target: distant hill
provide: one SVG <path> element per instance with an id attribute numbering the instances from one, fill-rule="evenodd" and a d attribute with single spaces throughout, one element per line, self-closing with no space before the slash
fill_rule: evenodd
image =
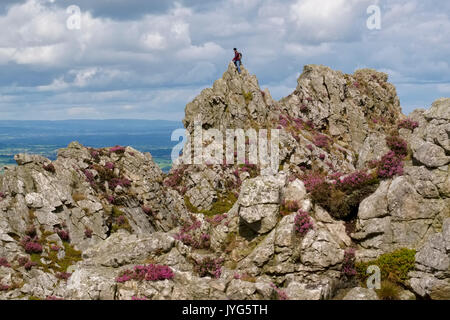
<path id="1" fill-rule="evenodd" d="M 66 147 L 71 141 L 77 141 L 87 146 L 98 147 L 120 145 L 131 146 L 143 152 L 150 152 L 162 169 L 166 171 L 170 168 L 170 155 L 171 149 L 177 142 L 170 141 L 172 131 L 183 127 L 181 122 L 160 120 L 141 120 L 116 119 L 112 120 L 75 120 L 53 121 L 10 121 L 0 120 L 0 165 L 16 164 L 13 158 L 14 154 L 24 152 L 43 155 L 54 160 L 58 149 Z"/>

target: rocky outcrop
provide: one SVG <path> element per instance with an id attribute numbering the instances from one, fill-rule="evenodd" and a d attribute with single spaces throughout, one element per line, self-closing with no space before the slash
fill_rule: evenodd
<path id="1" fill-rule="evenodd" d="M 410 116 L 407 125 L 399 126 L 399 121 L 405 120 L 394 87 L 388 83 L 386 74 L 366 69 L 348 75 L 322 66 L 306 65 L 294 93 L 275 102 L 267 89 L 262 91 L 256 78 L 243 67 L 240 75 L 231 63 L 223 76 L 186 106 L 185 126 L 189 133 L 194 133 L 194 122 L 200 119 L 205 130 L 202 142 L 203 147 L 222 145 L 209 136 L 213 129 L 279 129 L 280 166 L 278 172 L 268 175 L 263 166 L 246 162 L 242 164 L 206 161 L 198 164 L 187 164 L 178 159 L 168 175 L 163 174 L 151 157 L 129 147 L 87 148 L 75 142 L 60 150 L 56 161 L 37 156 L 22 154 L 15 157 L 18 166 L 7 170 L 0 177 L 0 299 L 19 299 L 57 297 L 67 299 L 318 299 L 377 300 L 379 291 L 365 288 L 356 274 L 355 263 L 373 261 L 382 255 L 404 248 L 417 250 L 413 267 L 404 279 L 395 279 L 390 273 L 384 281 L 401 281 L 400 299 L 426 298 L 449 299 L 450 224 L 449 127 L 450 99 L 439 99 L 427 110 L 416 110 Z M 402 165 L 393 172 L 380 174 L 381 161 L 395 161 Z M 383 160 L 383 156 L 394 148 L 394 159 Z M 258 144 L 249 137 L 245 142 L 246 148 Z M 186 146 L 182 155 L 190 154 Z M 206 157 L 208 147 L 201 153 Z"/>
<path id="2" fill-rule="evenodd" d="M 450 103 L 450 98 L 436 100 L 428 111 L 418 110 L 412 113 L 411 117 L 420 123 L 420 127 L 411 134 L 410 139 L 414 160 L 430 169 L 442 167 L 450 163 L 450 139 L 449 135 L 450 129 L 450 117 L 449 113 Z"/>
<path id="3" fill-rule="evenodd" d="M 410 272 L 410 285 L 414 291 L 420 296 L 440 300 L 446 300 L 450 299 L 450 218 L 445 218 L 442 228 L 442 232 L 436 233 L 429 237 L 426 242 L 416 255 L 416 271 Z"/>
<path id="4" fill-rule="evenodd" d="M 266 177 L 260 177 L 253 179 L 246 180 L 242 186 L 239 201 L 240 208 L 239 213 L 240 218 L 252 229 L 257 232 L 263 234 L 272 230 L 277 224 L 279 216 L 280 192 L 281 186 L 283 186 L 285 182 L 285 176 L 278 177 L 268 176 Z"/>
<path id="5" fill-rule="evenodd" d="M 277 120 L 277 116 L 272 112 L 275 102 L 271 97 L 268 90 L 261 91 L 256 76 L 251 75 L 243 66 L 239 75 L 233 63 L 230 63 L 227 70 L 223 75 L 222 78 L 215 81 L 212 88 L 204 89 L 199 96 L 185 106 L 185 117 L 183 121 L 185 127 L 191 134 L 194 129 L 194 121 L 200 120 L 204 129 L 215 128 L 223 131 L 227 129 L 238 128 L 246 129 L 254 127 L 270 127 L 270 123 L 274 120 Z"/>
<path id="6" fill-rule="evenodd" d="M 440 127 L 448 138 L 448 127 L 442 127 L 446 115 L 444 105 L 450 106 L 450 99 L 440 99 L 434 103 L 428 111 L 414 111 L 410 118 L 418 122 L 419 126 L 412 131 L 407 129 L 401 129 L 400 133 L 408 142 L 412 149 L 412 161 L 405 167 L 404 174 L 391 180 L 383 181 L 375 193 L 363 200 L 359 207 L 356 231 L 351 235 L 361 248 L 359 255 L 368 259 L 401 247 L 419 249 L 436 232 L 441 228 L 444 220 L 450 216 L 450 202 L 448 190 L 450 176 L 444 150 L 441 146 L 446 144 L 445 140 L 440 139 L 442 145 L 435 139 L 443 135 L 428 133 L 435 132 L 436 127 Z M 436 148 L 441 148 L 442 152 L 438 154 L 427 151 L 426 156 L 422 156 L 421 148 L 425 145 L 432 145 Z M 432 164 L 438 160 L 439 165 Z M 430 157 L 431 162 L 425 158 Z"/>
<path id="7" fill-rule="evenodd" d="M 387 74 L 368 69 L 358 70 L 352 75 L 344 74 L 324 66 L 306 65 L 298 80 L 297 87 L 293 93 L 279 102 L 281 110 L 294 118 L 299 118 L 312 123 L 315 127 L 328 132 L 330 136 L 340 142 L 342 147 L 351 149 L 359 155 L 357 163 L 358 167 L 362 167 L 369 161 L 377 158 L 387 148 L 383 143 L 384 139 L 390 128 L 396 125 L 401 116 L 400 104 L 394 86 L 387 82 L 388 78 Z"/>

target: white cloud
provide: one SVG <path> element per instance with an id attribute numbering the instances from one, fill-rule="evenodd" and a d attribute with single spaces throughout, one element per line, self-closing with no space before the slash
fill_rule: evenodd
<path id="1" fill-rule="evenodd" d="M 185 105 L 205 87 L 210 87 L 215 79 L 220 78 L 233 56 L 232 47 L 238 47 L 244 54 L 244 66 L 267 86 L 276 99 L 288 94 L 296 85 L 296 80 L 304 65 L 310 63 L 323 64 L 345 72 L 352 72 L 358 67 L 368 67 L 388 72 L 391 80 L 396 86 L 405 111 L 417 105 L 430 106 L 433 99 L 449 92 L 450 57 L 450 32 L 449 3 L 412 0 L 396 0 L 385 2 L 374 0 L 258 0 L 179 1 L 191 4 L 191 8 L 171 0 L 160 4 L 128 0 L 126 10 L 134 13 L 123 12 L 125 7 L 117 2 L 105 4 L 80 0 L 82 16 L 81 30 L 67 30 L 66 24 L 67 15 L 63 1 L 26 0 L 6 8 L 0 14 L 0 98 L 0 109 L 4 118 L 128 117 L 178 119 L 182 118 Z M 377 31 L 366 29 L 367 5 L 377 3 L 381 5 L 382 29 Z"/>
<path id="2" fill-rule="evenodd" d="M 40 91 L 54 91 L 61 90 L 69 88 L 69 84 L 64 81 L 63 77 L 59 77 L 59 78 L 53 80 L 51 84 L 47 85 L 39 86 L 36 88 Z"/>
<path id="3" fill-rule="evenodd" d="M 113 69 L 109 69 L 98 67 L 91 67 L 89 68 L 69 70 L 65 75 L 55 78 L 50 84 L 36 87 L 40 91 L 56 91 L 81 88 L 94 88 L 111 84 L 117 79 L 126 80 L 132 76 L 130 72 Z M 70 78 L 71 80 L 67 82 L 65 78 Z"/>
<path id="4" fill-rule="evenodd" d="M 311 56 L 323 54 L 327 53 L 331 51 L 331 46 L 327 43 L 321 43 L 318 45 L 303 45 L 296 43 L 286 43 L 285 48 L 286 53 L 294 55 L 309 56 Z"/>
<path id="5" fill-rule="evenodd" d="M 99 69 L 95 67 L 91 68 L 85 69 L 79 71 L 71 70 L 69 73 L 75 74 L 75 77 L 74 84 L 79 87 L 83 87 L 87 85 L 92 78 L 97 74 Z"/>
<path id="6" fill-rule="evenodd" d="M 357 30 L 352 28 L 359 15 L 360 17 L 370 3 L 370 0 L 299 0 L 290 6 L 290 18 L 295 24 L 299 32 L 303 34 L 303 38 L 312 41 L 328 41 L 345 39 Z"/>
<path id="7" fill-rule="evenodd" d="M 202 60 L 207 60 L 211 58 L 209 57 L 214 57 L 225 53 L 225 51 L 222 47 L 217 44 L 213 42 L 208 42 L 200 46 L 191 45 L 190 47 L 184 48 L 180 50 L 176 53 L 177 58 L 181 60 L 187 60 L 191 61 Z"/>
<path id="8" fill-rule="evenodd" d="M 155 49 L 159 50 L 161 49 L 165 49 L 167 45 L 164 37 L 160 34 L 156 32 L 151 32 L 153 33 L 148 33 L 143 35 L 142 40 L 143 44 L 150 49 Z"/>

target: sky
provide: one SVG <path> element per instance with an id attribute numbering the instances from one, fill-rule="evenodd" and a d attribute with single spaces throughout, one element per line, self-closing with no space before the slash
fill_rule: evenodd
<path id="1" fill-rule="evenodd" d="M 408 0 L 182 0 L 176 1 L 166 0 L 1 0 L 0 6 L 0 120 L 120 119 L 150 119 L 179 120 L 183 118 L 185 105 L 222 75 L 233 57 L 233 47 L 237 47 L 243 54 L 243 65 L 257 77 L 262 88 L 268 88 L 276 100 L 290 94 L 294 89 L 305 64 L 322 64 L 349 74 L 360 68 L 373 68 L 387 73 L 390 81 L 396 86 L 403 112 L 407 114 L 417 108 L 429 108 L 432 102 L 441 97 L 450 97 L 450 1 Z M 372 20 L 378 18 L 368 8 L 375 5 L 380 9 L 379 20 Z M 379 29 L 368 28 L 368 21 L 379 22 Z"/>

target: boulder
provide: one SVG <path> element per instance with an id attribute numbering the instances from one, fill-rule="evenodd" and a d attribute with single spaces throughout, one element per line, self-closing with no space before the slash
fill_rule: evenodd
<path id="1" fill-rule="evenodd" d="M 242 186 L 240 195 L 238 200 L 240 205 L 239 214 L 240 218 L 253 230 L 261 234 L 267 233 L 273 229 L 278 222 L 280 197 L 280 183 L 278 179 L 272 176 L 263 176 L 253 179 L 249 179 L 244 182 Z"/>
<path id="2" fill-rule="evenodd" d="M 343 300 L 379 300 L 377 295 L 375 291 L 373 289 L 369 289 L 360 287 L 357 287 L 352 289 L 344 296 Z"/>

